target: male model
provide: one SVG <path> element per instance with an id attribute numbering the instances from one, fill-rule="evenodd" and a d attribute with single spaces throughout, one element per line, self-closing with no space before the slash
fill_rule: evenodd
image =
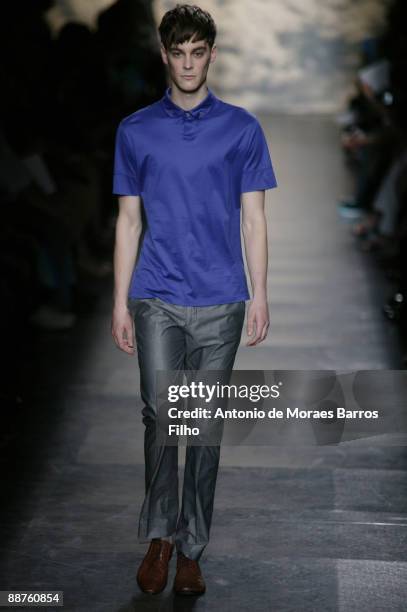
<path id="1" fill-rule="evenodd" d="M 165 13 L 159 27 L 162 59 L 168 68 L 170 85 L 160 100 L 125 117 L 117 127 L 113 192 L 120 197 L 114 257 L 115 280 L 112 333 L 117 346 L 130 355 L 134 354 L 134 331 L 136 338 L 145 431 L 145 497 L 139 521 L 139 539 L 151 541 L 137 574 L 138 585 L 146 593 L 158 593 L 166 587 L 169 561 L 175 546 L 177 553 L 177 570 L 173 589 L 180 594 L 202 594 L 206 589 L 198 561 L 209 539 L 220 450 L 219 446 L 187 445 L 181 510 L 178 517 L 178 447 L 155 444 L 157 411 L 156 398 L 156 370 L 232 370 L 242 331 L 245 314 L 245 300 L 250 299 L 245 275 L 240 238 L 240 213 L 253 296 L 248 311 L 248 346 L 255 346 L 266 337 L 269 325 L 266 285 L 267 267 L 267 231 L 264 210 L 264 190 L 277 186 L 264 134 L 257 118 L 243 108 L 223 102 L 208 87 L 206 82 L 209 65 L 216 59 L 216 27 L 210 15 L 198 7 L 184 4 Z M 136 261 L 142 227 L 141 202 L 144 209 L 147 225 L 139 257 Z"/>

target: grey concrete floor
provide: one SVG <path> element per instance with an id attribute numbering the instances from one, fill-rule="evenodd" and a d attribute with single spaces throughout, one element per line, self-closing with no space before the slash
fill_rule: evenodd
<path id="1" fill-rule="evenodd" d="M 200 562 L 207 584 L 207 593 L 197 600 L 174 598 L 171 589 L 175 569 L 173 560 L 167 589 L 155 598 L 140 593 L 134 577 L 147 546 L 137 542 L 138 513 L 143 499 L 143 430 L 137 361 L 115 349 L 110 334 L 110 286 L 94 312 L 82 318 L 72 333 L 41 336 L 42 355 L 24 352 L 25 374 L 32 383 L 32 392 L 26 396 L 24 417 L 3 458 L 4 465 L 0 589 L 64 590 L 65 610 L 70 612 L 152 610 L 185 610 L 303 612 L 401 612 L 407 610 L 407 491 L 406 482 L 407 454 L 404 436 L 378 436 L 331 446 L 243 446 L 222 448 L 210 542 Z M 337 217 L 335 199 L 352 188 L 342 163 L 335 127 L 330 117 L 260 117 L 268 137 L 280 188 L 266 192 L 270 253 L 269 295 L 271 323 L 268 339 L 256 348 L 245 347 L 245 330 L 235 364 L 235 369 L 366 370 L 401 369 L 395 329 L 384 320 L 380 311 L 386 287 L 371 258 L 357 249 L 346 224 Z M 180 448 L 180 475 L 182 479 L 183 452 Z"/>

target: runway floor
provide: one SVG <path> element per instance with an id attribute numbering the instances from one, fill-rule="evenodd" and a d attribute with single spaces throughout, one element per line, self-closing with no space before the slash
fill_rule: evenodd
<path id="1" fill-rule="evenodd" d="M 71 612 L 104 612 L 209 610 L 219 612 L 357 612 L 405 612 L 407 608 L 407 453 L 405 436 L 396 434 L 361 438 L 329 446 L 245 445 L 222 448 L 210 542 L 200 562 L 208 590 L 202 598 L 174 598 L 171 590 L 176 561 L 173 557 L 168 586 L 160 596 L 145 596 L 138 588 L 134 576 L 147 547 L 137 542 L 137 523 L 144 492 L 143 431 L 137 360 L 115 349 L 110 333 L 111 285 L 107 286 L 95 310 L 83 316 L 72 332 L 32 335 L 22 349 L 22 371 L 28 383 L 17 425 L 3 445 L 3 484 L 0 590 L 64 590 L 64 610 Z M 348 193 L 352 185 L 341 160 L 336 127 L 330 117 L 260 116 L 269 140 L 279 188 L 267 192 L 266 203 L 269 225 L 269 293 L 271 325 L 267 340 L 256 348 L 246 347 L 245 329 L 235 364 L 235 369 L 364 370 L 402 369 L 396 330 L 383 318 L 380 309 L 388 287 L 371 256 L 359 252 L 347 226 L 337 215 L 335 197 Z M 182 481 L 183 454 L 180 450 L 180 476 Z"/>

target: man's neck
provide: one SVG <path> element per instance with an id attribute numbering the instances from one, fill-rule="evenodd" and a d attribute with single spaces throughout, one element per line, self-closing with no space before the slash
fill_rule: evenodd
<path id="1" fill-rule="evenodd" d="M 208 94 L 208 90 L 206 80 L 199 89 L 193 92 L 184 92 L 177 88 L 177 87 L 171 80 L 170 85 L 171 89 L 171 93 L 170 97 L 173 102 L 180 107 L 185 110 L 190 110 L 197 106 L 201 102 L 206 98 Z"/>

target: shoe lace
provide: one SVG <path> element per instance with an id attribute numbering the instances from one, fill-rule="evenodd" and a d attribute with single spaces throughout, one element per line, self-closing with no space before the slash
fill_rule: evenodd
<path id="1" fill-rule="evenodd" d="M 194 560 L 188 557 L 181 553 L 177 555 L 177 559 L 179 566 L 191 567 L 195 568 L 197 564 L 196 560 Z"/>
<path id="2" fill-rule="evenodd" d="M 166 563 L 164 542 L 159 539 L 153 539 L 151 542 L 150 547 L 150 551 L 151 559 L 155 561 L 159 561 L 161 563 Z"/>

